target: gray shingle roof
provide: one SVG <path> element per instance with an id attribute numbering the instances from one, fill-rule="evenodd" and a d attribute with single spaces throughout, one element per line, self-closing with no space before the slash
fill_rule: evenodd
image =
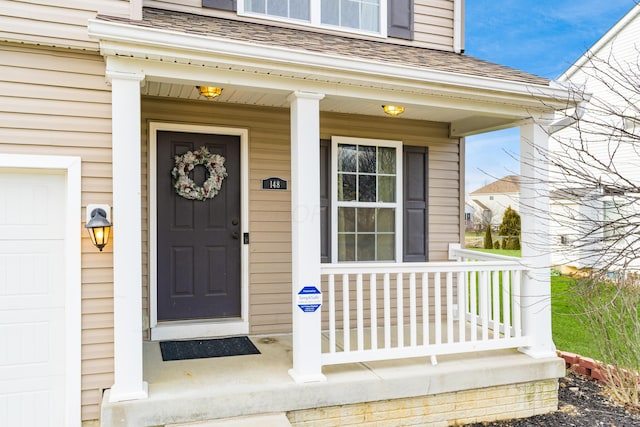
<path id="1" fill-rule="evenodd" d="M 296 50 L 354 57 L 386 63 L 415 66 L 430 70 L 449 72 L 463 75 L 485 77 L 536 85 L 548 85 L 549 80 L 535 75 L 461 54 L 424 48 L 405 46 L 379 41 L 366 40 L 349 37 L 304 30 L 287 28 L 274 26 L 151 8 L 145 8 L 143 12 L 143 20 L 139 21 L 118 17 L 100 15 L 96 18 L 103 21 L 125 23 L 135 26 L 203 36 L 220 37 L 267 46 L 278 46 Z"/>

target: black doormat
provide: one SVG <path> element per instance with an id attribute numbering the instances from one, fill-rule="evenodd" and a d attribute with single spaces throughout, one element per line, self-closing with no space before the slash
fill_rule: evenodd
<path id="1" fill-rule="evenodd" d="M 181 341 L 166 341 L 160 343 L 160 347 L 163 361 L 169 361 L 206 358 L 231 356 L 257 354 L 260 354 L 259 350 L 253 344 L 248 337 L 244 336 L 234 337 L 216 339 Z"/>

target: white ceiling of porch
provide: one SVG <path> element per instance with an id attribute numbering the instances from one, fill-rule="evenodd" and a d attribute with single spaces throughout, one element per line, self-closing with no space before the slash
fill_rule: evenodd
<path id="1" fill-rule="evenodd" d="M 201 96 L 194 85 L 152 81 L 147 81 L 141 89 L 142 95 L 195 100 L 206 102 L 230 103 L 280 108 L 289 108 L 289 102 L 287 98 L 291 92 L 263 89 L 259 91 L 244 87 L 223 86 L 223 93 L 214 100 L 208 100 Z M 358 114 L 383 117 L 388 117 L 382 110 L 382 102 L 331 95 L 327 95 L 321 102 L 320 106 L 322 111 L 350 114 Z M 425 120 L 448 123 L 457 120 L 469 118 L 468 112 L 440 107 L 436 108 L 403 103 L 405 111 L 400 118 L 405 119 Z"/>

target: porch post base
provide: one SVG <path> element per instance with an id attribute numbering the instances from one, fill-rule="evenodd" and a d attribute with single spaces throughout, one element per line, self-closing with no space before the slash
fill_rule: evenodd
<path id="1" fill-rule="evenodd" d="M 143 381 L 142 386 L 142 390 L 137 391 L 133 391 L 125 392 L 127 391 L 120 392 L 116 384 L 109 391 L 109 395 L 108 399 L 110 403 L 120 402 L 121 401 L 148 399 L 148 383 Z"/>
<path id="2" fill-rule="evenodd" d="M 533 347 L 522 347 L 518 348 L 519 353 L 520 352 L 527 355 L 532 358 L 537 359 L 549 358 L 558 357 L 555 350 L 541 349 Z"/>
<path id="3" fill-rule="evenodd" d="M 296 383 L 303 383 L 322 382 L 326 382 L 326 376 L 321 373 L 313 374 L 302 373 L 298 372 L 294 369 L 290 369 L 288 372 L 293 379 Z"/>

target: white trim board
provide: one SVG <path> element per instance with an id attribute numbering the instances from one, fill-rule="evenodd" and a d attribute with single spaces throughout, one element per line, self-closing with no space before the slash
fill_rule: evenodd
<path id="1" fill-rule="evenodd" d="M 81 423 L 81 329 L 82 325 L 81 308 L 81 238 L 80 234 L 81 216 L 81 158 L 73 156 L 54 156 L 10 154 L 0 154 L 0 169 L 37 169 L 43 171 L 62 171 L 66 174 L 65 235 L 65 280 L 66 284 L 65 293 L 65 378 L 65 425 L 71 427 L 79 427 Z"/>
<path id="2" fill-rule="evenodd" d="M 149 235 L 149 279 L 150 305 L 149 310 L 150 316 L 151 340 L 156 341 L 160 340 L 216 337 L 249 333 L 249 274 L 248 261 L 249 245 L 243 244 L 241 250 L 241 317 L 237 318 L 187 321 L 158 322 L 157 315 L 157 199 L 157 184 L 156 180 L 157 166 L 155 161 L 157 149 L 157 131 L 193 132 L 197 133 L 231 135 L 240 137 L 241 184 L 241 234 L 249 233 L 248 224 L 249 217 L 248 204 L 249 183 L 248 170 L 248 129 L 201 125 L 155 122 L 149 122 L 149 216 L 150 220 Z"/>

